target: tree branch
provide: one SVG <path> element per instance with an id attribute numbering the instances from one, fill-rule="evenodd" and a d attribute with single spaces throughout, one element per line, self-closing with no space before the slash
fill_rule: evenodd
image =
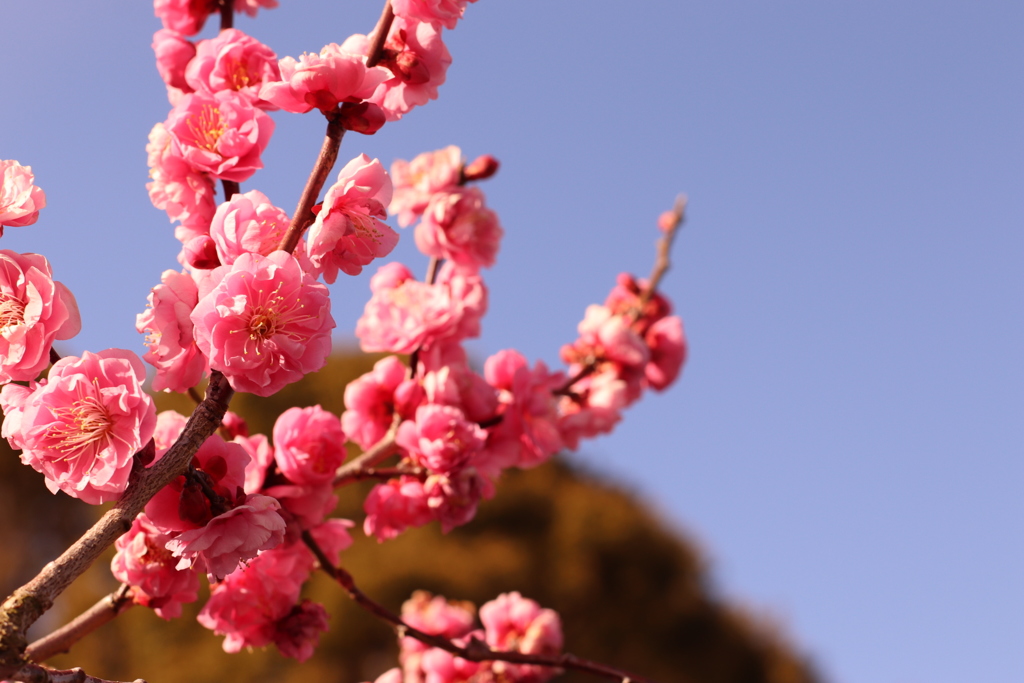
<path id="1" fill-rule="evenodd" d="M 222 30 L 233 28 L 233 21 L 234 17 L 233 6 L 233 0 L 220 0 L 220 30 Z"/>
<path id="2" fill-rule="evenodd" d="M 29 645 L 25 652 L 25 658 L 33 662 L 40 663 L 58 654 L 69 651 L 72 645 L 85 636 L 94 631 L 134 605 L 132 592 L 128 585 L 122 584 L 118 590 L 104 597 L 91 607 L 73 620 L 47 635 L 40 638 Z"/>
<path id="3" fill-rule="evenodd" d="M 473 637 L 466 646 L 460 646 L 444 637 L 423 632 L 405 623 L 400 617 L 366 595 L 356 584 L 352 575 L 342 568 L 334 566 L 307 530 L 302 533 L 303 541 L 315 555 L 322 569 L 343 587 L 351 598 L 359 605 L 378 618 L 392 625 L 399 637 L 410 637 L 430 646 L 442 649 L 469 661 L 479 662 L 488 661 L 502 661 L 519 664 L 528 664 L 560 669 L 573 669 L 617 681 L 635 683 L 655 683 L 651 680 L 567 653 L 552 656 L 493 650 L 484 643 Z"/>
<path id="4" fill-rule="evenodd" d="M 36 664 L 27 664 L 8 677 L 12 680 L 27 683 L 116 683 L 88 675 L 80 667 L 68 670 L 56 670 Z M 142 679 L 137 679 L 132 683 L 147 683 Z"/>
<path id="5" fill-rule="evenodd" d="M 398 451 L 395 439 L 396 434 L 402 418 L 396 413 L 391 426 L 385 436 L 376 444 L 359 456 L 351 461 L 340 466 L 336 472 L 333 484 L 335 488 L 363 479 L 362 473 L 378 464 Z"/>
<path id="6" fill-rule="evenodd" d="M 9 678 L 25 664 L 23 653 L 26 647 L 25 632 L 52 605 L 54 600 L 79 576 L 119 537 L 130 529 L 134 519 L 157 492 L 186 470 L 193 456 L 202 444 L 219 427 L 233 392 L 225 377 L 215 370 L 211 375 L 204 400 L 193 412 L 180 436 L 162 458 L 149 468 L 133 471 L 127 489 L 112 509 L 55 560 L 49 563 L 28 583 L 19 588 L 0 605 L 0 679 Z"/>
<path id="7" fill-rule="evenodd" d="M 384 54 L 384 45 L 388 36 L 394 18 L 394 14 L 390 0 L 385 0 L 385 4 L 380 17 L 372 35 L 370 47 L 367 55 L 366 66 L 368 68 L 375 66 L 380 62 Z"/>
<path id="8" fill-rule="evenodd" d="M 646 286 L 639 296 L 639 302 L 640 306 L 635 315 L 639 316 L 642 308 L 655 293 L 660 282 L 670 266 L 670 255 L 672 244 L 677 233 L 684 221 L 687 199 L 686 195 L 680 195 L 676 200 L 674 207 L 668 214 L 668 223 L 661 226 L 664 231 L 662 237 L 658 240 L 656 260 Z"/>

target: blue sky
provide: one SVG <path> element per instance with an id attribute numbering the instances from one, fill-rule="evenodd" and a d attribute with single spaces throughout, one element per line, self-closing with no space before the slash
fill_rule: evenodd
<path id="1" fill-rule="evenodd" d="M 456 143 L 470 156 L 491 152 L 504 163 L 500 174 L 483 187 L 507 230 L 499 263 L 487 276 L 492 301 L 483 336 L 469 346 L 480 359 L 507 346 L 555 365 L 560 344 L 571 341 L 586 305 L 603 299 L 619 271 L 647 274 L 653 257 L 654 221 L 680 191 L 690 195 L 690 215 L 664 288 L 685 320 L 692 356 L 678 385 L 633 407 L 616 434 L 585 445 L 578 460 L 623 482 L 704 547 L 720 591 L 779 624 L 831 680 L 841 683 L 952 683 L 967 680 L 1024 680 L 1024 526 L 1022 255 L 1024 251 L 1024 5 L 1018 2 L 559 2 L 480 0 L 446 41 L 455 59 L 439 99 L 369 138 L 350 134 L 341 148 L 340 163 L 363 152 L 386 162 Z M 158 25 L 147 2 L 2 3 L 0 157 L 32 165 L 50 203 L 35 227 L 6 230 L 3 248 L 44 253 L 81 303 L 85 328 L 67 350 L 142 347 L 133 319 L 177 249 L 164 215 L 148 203 L 144 146 L 149 128 L 169 111 L 148 44 Z M 283 55 L 295 55 L 370 29 L 380 11 L 378 2 L 281 1 L 282 7 L 237 24 Z M 246 184 L 291 212 L 324 132 L 318 117 L 277 114 L 278 130 L 265 155 L 266 168 Z M 349 335 L 369 292 L 365 276 L 342 281 L 332 289 L 340 335 Z M 407 233 L 394 255 L 419 271 L 423 266 Z"/>

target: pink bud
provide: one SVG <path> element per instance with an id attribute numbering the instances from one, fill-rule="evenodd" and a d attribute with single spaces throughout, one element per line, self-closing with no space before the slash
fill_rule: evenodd
<path id="1" fill-rule="evenodd" d="M 341 113 L 342 124 L 345 129 L 366 135 L 374 135 L 387 121 L 383 110 L 377 105 L 366 102 L 355 104 L 347 103 L 342 106 Z"/>
<path id="2" fill-rule="evenodd" d="M 221 265 L 217 252 L 214 240 L 208 235 L 199 235 L 186 242 L 183 248 L 183 252 L 187 263 L 191 266 L 198 269 L 209 270 L 217 267 Z"/>
<path id="3" fill-rule="evenodd" d="M 463 175 L 466 181 L 471 181 L 482 180 L 492 177 L 498 170 L 500 165 L 498 160 L 494 157 L 490 155 L 483 155 L 478 157 L 464 168 Z"/>
<path id="4" fill-rule="evenodd" d="M 662 213 L 659 217 L 657 223 L 660 230 L 666 232 L 672 229 L 678 223 L 678 217 L 675 211 L 670 210 Z"/>

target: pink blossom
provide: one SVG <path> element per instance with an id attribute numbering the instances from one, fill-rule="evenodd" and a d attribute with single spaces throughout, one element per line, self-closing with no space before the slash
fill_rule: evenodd
<path id="1" fill-rule="evenodd" d="M 289 225 L 289 217 L 283 210 L 273 205 L 263 192 L 252 190 L 247 192 L 236 194 L 229 200 L 219 205 L 210 225 L 210 236 L 215 246 L 218 259 L 222 265 L 230 265 L 245 252 L 267 256 L 276 250 Z"/>
<path id="2" fill-rule="evenodd" d="M 221 422 L 221 429 L 227 433 L 228 438 L 233 438 L 237 436 L 249 437 L 249 429 L 247 421 L 235 412 L 229 410 L 225 414 Z"/>
<path id="3" fill-rule="evenodd" d="M 550 374 L 543 362 L 538 361 L 531 371 L 525 358 L 515 350 L 503 350 L 487 359 L 484 368 L 484 374 L 488 382 L 499 391 L 499 399 L 503 409 L 501 422 L 495 427 L 492 436 L 501 439 L 512 439 L 518 442 L 519 447 L 518 466 L 531 467 L 540 464 L 563 447 L 558 425 L 557 402 L 552 392 L 560 386 L 564 380 L 561 374 Z"/>
<path id="4" fill-rule="evenodd" d="M 379 219 L 387 217 L 385 206 L 391 201 L 392 187 L 390 179 L 377 158 L 371 161 L 364 153 L 347 164 L 339 173 L 337 182 L 327 191 L 322 207 L 309 231 L 308 246 L 310 259 L 315 267 L 322 269 L 324 280 L 330 284 L 335 282 L 339 270 L 351 275 L 358 275 L 372 260 L 388 255 L 398 242 L 398 234 Z"/>
<path id="5" fill-rule="evenodd" d="M 178 220 L 182 222 L 181 233 L 176 229 L 176 237 L 184 243 L 193 237 L 209 233 L 209 225 L 216 207 L 214 182 L 208 174 L 195 172 L 183 159 L 171 154 L 172 139 L 163 123 L 158 123 L 151 129 L 147 150 L 151 181 L 147 186 L 150 198 L 155 207 L 166 211 L 171 222 Z"/>
<path id="6" fill-rule="evenodd" d="M 208 94 L 224 91 L 235 91 L 256 107 L 269 108 L 270 104 L 260 100 L 259 93 L 262 85 L 281 80 L 275 52 L 267 46 L 236 28 L 223 29 L 214 39 L 200 41 L 195 47 L 195 55 L 184 74 L 184 78 L 191 90 Z"/>
<path id="7" fill-rule="evenodd" d="M 370 97 L 381 83 L 392 75 L 387 69 L 380 67 L 366 68 L 364 53 L 357 53 L 333 43 L 323 47 L 319 54 L 303 53 L 297 62 L 292 56 L 281 59 L 279 63 L 281 77 L 280 82 L 267 82 L 260 91 L 260 97 L 280 108 L 293 113 L 305 113 L 317 108 L 326 113 L 331 111 L 344 102 L 360 102 Z"/>
<path id="8" fill-rule="evenodd" d="M 276 622 L 273 640 L 282 655 L 295 659 L 300 662 L 307 661 L 319 643 L 320 633 L 328 631 L 329 625 L 329 617 L 323 606 L 305 599 L 301 604 L 293 607 L 290 613 Z"/>
<path id="9" fill-rule="evenodd" d="M 650 361 L 645 367 L 645 376 L 649 385 L 656 390 L 660 391 L 665 389 L 675 381 L 685 361 L 687 353 L 687 345 L 681 319 L 677 316 L 669 316 L 659 320 L 650 326 L 645 337 L 650 353 Z"/>
<path id="10" fill-rule="evenodd" d="M 496 650 L 521 652 L 526 654 L 545 655 L 557 655 L 562 651 L 563 637 L 560 619 L 554 610 L 541 608 L 535 601 L 523 598 L 517 591 L 501 595 L 480 607 L 480 618 L 485 628 L 487 644 Z M 506 677 L 510 680 L 525 683 L 540 683 L 557 674 L 559 670 L 533 665 L 520 665 L 497 661 L 492 666 L 499 679 Z"/>
<path id="11" fill-rule="evenodd" d="M 0 235 L 2 235 L 4 226 L 19 227 L 30 225 L 37 221 L 39 210 L 46 206 L 45 192 L 34 184 L 34 176 L 30 166 L 23 166 L 13 160 L 0 160 Z"/>
<path id="12" fill-rule="evenodd" d="M 610 432 L 621 418 L 621 411 L 631 403 L 631 392 L 626 381 L 621 378 L 615 365 L 606 365 L 573 385 L 572 390 L 574 396 L 562 396 L 559 405 L 559 430 L 565 446 L 574 451 L 578 446 L 580 438 L 588 438 Z"/>
<path id="13" fill-rule="evenodd" d="M 257 493 L 262 490 L 268 469 L 274 461 L 274 451 L 267 437 L 262 434 L 247 436 L 236 434 L 232 441 L 240 445 L 249 455 L 251 459 L 245 470 L 245 479 L 243 489 L 245 493 Z"/>
<path id="14" fill-rule="evenodd" d="M 449 260 L 471 269 L 493 266 L 503 233 L 495 212 L 486 207 L 483 194 L 477 187 L 433 194 L 415 233 L 416 246 L 426 255 Z"/>
<path id="15" fill-rule="evenodd" d="M 193 35 L 199 32 L 202 28 L 208 15 L 217 9 L 217 0 L 154 0 L 154 15 L 161 20 L 165 29 L 170 29 L 186 35 Z"/>
<path id="16" fill-rule="evenodd" d="M 185 69 L 196 53 L 196 46 L 179 33 L 169 29 L 160 29 L 154 34 L 152 46 L 156 56 L 156 63 L 157 69 L 168 90 L 168 96 L 172 106 L 178 102 L 182 96 L 195 90 L 185 80 Z"/>
<path id="17" fill-rule="evenodd" d="M 371 280 L 372 297 L 366 304 L 363 315 L 357 323 L 356 332 L 364 352 L 385 351 L 397 353 L 410 353 L 420 347 L 425 347 L 442 340 L 455 340 L 479 335 L 479 321 L 487 307 L 487 291 L 479 275 L 458 270 L 450 262 L 443 265 L 434 286 L 416 281 L 406 267 L 398 263 L 390 263 L 381 267 Z"/>
<path id="18" fill-rule="evenodd" d="M 388 210 L 393 214 L 397 214 L 399 226 L 409 227 L 424 211 L 435 193 L 455 190 L 459 187 L 463 163 L 461 149 L 452 145 L 443 149 L 420 154 L 410 162 L 403 160 L 396 160 L 391 166 L 391 177 L 394 184 L 394 195 Z"/>
<path id="19" fill-rule="evenodd" d="M 433 517 L 422 482 L 413 477 L 404 476 L 375 486 L 364 501 L 364 509 L 367 515 L 364 524 L 364 532 L 368 535 L 375 536 L 380 541 L 393 539 L 409 527 L 419 527 L 431 521 Z"/>
<path id="20" fill-rule="evenodd" d="M 206 525 L 217 515 L 245 500 L 244 485 L 250 456 L 242 446 L 233 442 L 225 442 L 219 434 L 213 434 L 203 442 L 193 458 L 191 471 L 178 477 L 154 495 L 144 509 L 152 522 L 165 531 L 181 531 L 198 529 Z M 158 416 L 156 435 L 158 460 L 177 438 L 184 426 L 183 417 L 173 411 L 164 411 Z M 219 500 L 211 501 L 206 490 L 212 490 Z"/>
<path id="21" fill-rule="evenodd" d="M 70 291 L 61 283 L 53 280 L 50 264 L 45 257 L 33 253 L 20 254 L 7 250 L 0 250 L 0 382 L 35 379 L 50 362 L 50 350 L 54 341 L 70 339 L 80 331 L 81 322 L 76 300 Z"/>
<path id="22" fill-rule="evenodd" d="M 469 661 L 438 648 L 432 648 L 423 653 L 420 659 L 420 664 L 423 674 L 423 683 L 473 683 L 479 680 L 488 680 L 488 678 L 478 676 L 487 670 L 489 662 L 481 663 Z"/>
<path id="23" fill-rule="evenodd" d="M 422 405 L 417 409 L 415 420 L 401 423 L 395 442 L 408 452 L 413 461 L 433 472 L 446 473 L 462 468 L 482 449 L 486 441 L 486 432 L 474 423 L 467 421 L 463 412 L 454 406 Z"/>
<path id="24" fill-rule="evenodd" d="M 377 361 L 372 371 L 350 382 L 345 388 L 344 397 L 345 411 L 341 417 L 342 428 L 347 439 L 354 442 L 364 450 L 368 449 L 383 438 L 391 426 L 395 413 L 405 419 L 412 417 L 418 404 L 423 400 L 423 392 L 418 383 L 412 380 L 406 380 L 407 368 L 396 356 L 389 356 Z"/>
<path id="25" fill-rule="evenodd" d="M 434 344 L 420 352 L 417 374 L 422 377 L 422 384 L 428 402 L 459 407 L 471 422 L 482 422 L 495 418 L 498 408 L 498 399 L 496 391 L 486 380 L 471 369 L 466 352 L 458 342 L 449 340 Z"/>
<path id="26" fill-rule="evenodd" d="M 275 450 L 275 458 L 281 471 L 291 482 L 302 485 L 324 484 L 332 480 L 336 469 L 345 460 L 344 439 L 340 418 L 318 406 L 304 408 L 292 407 L 278 417 L 273 428 L 273 438 Z"/>
<path id="27" fill-rule="evenodd" d="M 278 0 L 235 0 L 233 7 L 235 12 L 240 13 L 244 13 L 250 17 L 255 17 L 260 8 L 269 9 L 278 7 Z"/>
<path id="28" fill-rule="evenodd" d="M 467 0 L 393 0 L 392 5 L 396 16 L 412 19 L 419 21 L 440 24 L 449 29 L 454 29 L 457 22 L 463 15 Z"/>
<path id="29" fill-rule="evenodd" d="M 636 317 L 636 322 L 631 326 L 640 336 L 644 336 L 648 328 L 654 323 L 671 313 L 671 304 L 663 295 L 657 292 L 650 296 L 645 303 L 641 303 L 641 294 L 647 285 L 647 281 L 642 279 L 638 281 L 627 273 L 620 273 L 617 277 L 616 285 L 609 294 L 604 305 L 615 314 L 623 316 L 632 315 Z"/>
<path id="30" fill-rule="evenodd" d="M 622 316 L 616 315 L 607 307 L 594 304 L 587 307 L 584 320 L 579 323 L 578 328 L 580 338 L 571 346 L 564 346 L 561 352 L 562 358 L 568 363 L 575 363 L 591 358 L 614 361 L 628 367 L 639 368 L 646 364 L 649 358 L 647 346 L 639 335 L 631 329 L 628 323 Z"/>
<path id="31" fill-rule="evenodd" d="M 475 515 L 479 501 L 483 498 L 491 498 L 494 493 L 494 486 L 473 467 L 468 467 L 451 473 L 430 475 L 424 483 L 424 492 L 427 497 L 427 503 L 433 515 L 439 522 L 444 533 L 471 521 Z"/>
<path id="32" fill-rule="evenodd" d="M 211 368 L 223 372 L 234 389 L 268 397 L 287 384 L 323 367 L 331 346 L 330 332 L 334 326 L 327 289 L 302 271 L 298 261 L 289 254 L 279 251 L 267 256 L 243 254 L 232 265 L 219 268 L 213 273 L 217 283 L 210 293 L 201 298 L 191 316 L 197 345 L 210 361 Z"/>
<path id="33" fill-rule="evenodd" d="M 272 548 L 282 542 L 286 524 L 279 513 L 280 505 L 276 500 L 268 496 L 254 494 L 246 497 L 245 503 L 216 516 L 202 528 L 183 532 L 167 543 L 167 547 L 177 557 L 182 557 L 177 566 L 181 569 L 198 564 L 218 580 L 231 573 L 238 567 L 239 563 L 252 558 L 260 551 Z"/>
<path id="34" fill-rule="evenodd" d="M 19 431 L 9 440 L 23 449 L 22 461 L 44 474 L 47 487 L 54 492 L 61 490 L 90 504 L 98 504 L 116 499 L 126 488 L 134 456 L 153 435 L 156 419 L 153 401 L 142 389 L 145 371 L 141 360 L 132 351 L 109 349 L 98 353 L 84 352 L 82 358 L 66 357 L 53 364 L 46 382 L 35 385 L 31 393 L 5 386 L 4 408 L 12 404 L 19 413 L 12 426 Z"/>
<path id="35" fill-rule="evenodd" d="M 277 499 L 282 507 L 282 516 L 288 524 L 286 538 L 290 541 L 297 540 L 303 531 L 319 524 L 336 508 L 338 499 L 334 494 L 330 482 L 313 485 L 295 485 L 285 484 L 266 487 L 262 492 Z"/>
<path id="36" fill-rule="evenodd" d="M 116 541 L 117 552 L 111 563 L 111 570 L 115 578 L 132 587 L 133 602 L 151 608 L 162 618 L 169 619 L 181 616 L 181 604 L 195 601 L 198 596 L 199 581 L 196 572 L 190 569 L 180 570 L 175 568 L 177 561 L 165 547 L 169 537 L 152 524 L 144 514 L 140 514 L 133 522 L 131 530 Z"/>
<path id="37" fill-rule="evenodd" d="M 198 291 L 195 282 L 187 272 L 181 273 L 168 269 L 161 275 L 161 284 L 153 288 L 148 298 L 147 310 L 137 315 L 136 330 L 146 335 L 146 345 L 150 348 L 143 359 L 157 369 L 153 383 L 153 390 L 184 392 L 198 384 L 207 368 L 207 362 L 193 340 L 193 325 L 190 314 L 198 302 Z"/>
<path id="38" fill-rule="evenodd" d="M 171 154 L 181 159 L 197 172 L 208 173 L 218 179 L 241 182 L 250 178 L 255 171 L 263 167 L 260 156 L 267 145 L 274 129 L 274 122 L 267 114 L 251 105 L 244 97 L 233 91 L 221 91 L 212 94 L 194 93 L 184 96 L 171 112 L 165 125 L 172 139 Z"/>
<path id="39" fill-rule="evenodd" d="M 428 22 L 421 22 L 396 16 L 385 44 L 384 57 L 380 64 L 394 75 L 382 83 L 368 100 L 380 106 L 389 121 L 398 120 L 415 106 L 420 106 L 437 97 L 437 88 L 444 83 L 447 69 L 451 62 L 451 56 L 442 41 L 440 28 Z M 364 55 L 369 51 L 369 41 L 366 36 L 358 34 L 350 37 L 341 46 L 342 50 Z"/>
<path id="40" fill-rule="evenodd" d="M 475 608 L 472 603 L 448 601 L 442 595 L 432 596 L 428 591 L 418 590 L 402 605 L 401 614 L 402 620 L 410 626 L 426 633 L 452 639 L 464 636 L 473 629 L 475 622 Z M 405 637 L 400 640 L 401 651 L 400 659 L 406 671 L 419 668 L 419 654 L 428 649 L 428 646 L 411 637 Z"/>

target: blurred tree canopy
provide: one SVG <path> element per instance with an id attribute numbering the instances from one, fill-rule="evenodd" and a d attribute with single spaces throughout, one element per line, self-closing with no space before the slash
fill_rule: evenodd
<path id="1" fill-rule="evenodd" d="M 361 533 L 362 501 L 371 484 L 365 483 L 340 489 L 337 515 L 355 520 L 354 545 L 343 553 L 342 562 L 368 594 L 396 611 L 417 588 L 480 604 L 513 589 L 561 613 L 568 651 L 668 683 L 810 683 L 819 680 L 811 665 L 768 624 L 713 595 L 707 566 L 693 544 L 665 525 L 636 498 L 558 458 L 534 470 L 509 472 L 501 481 L 495 499 L 482 503 L 475 521 L 444 536 L 436 524 L 409 532 L 381 545 Z M 221 650 L 221 639 L 194 622 L 198 605 L 188 605 L 182 618 L 166 623 L 144 607 L 131 609 L 50 662 L 59 667 L 81 666 L 94 675 L 121 680 L 145 677 L 150 683 L 293 682 L 313 680 L 346 683 L 369 681 L 397 663 L 397 646 L 392 630 L 360 610 L 323 574 L 310 583 L 307 596 L 326 605 L 332 625 L 313 658 L 302 665 L 281 656 L 274 649 L 229 655 Z M 24 466 L 4 441 L 0 445 L 0 590 L 5 596 L 55 556 L 95 520 L 101 511 L 62 494 L 49 495 L 39 474 Z M 379 357 L 352 352 L 334 356 L 327 367 L 267 399 L 241 394 L 234 398 L 231 409 L 248 419 L 251 432 L 270 435 L 276 415 L 291 406 L 320 405 L 336 414 L 342 413 L 344 384 L 368 371 Z M 117 587 L 108 567 L 114 551 L 77 582 L 33 629 L 34 638 L 62 624 Z M 157 407 L 189 414 L 194 404 L 180 395 L 159 395 Z M 580 674 L 568 674 L 556 680 L 574 683 L 597 679 Z"/>

